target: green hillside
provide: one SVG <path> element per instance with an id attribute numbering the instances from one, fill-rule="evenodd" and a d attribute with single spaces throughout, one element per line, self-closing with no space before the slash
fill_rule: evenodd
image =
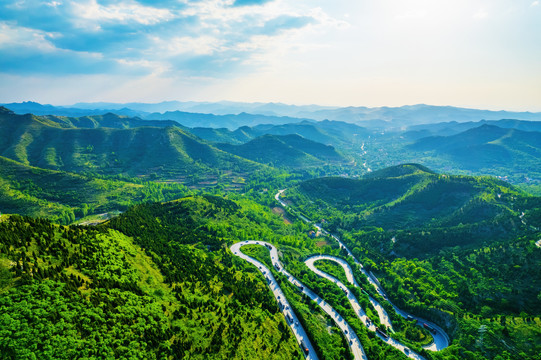
<path id="1" fill-rule="evenodd" d="M 431 320 L 447 330 L 453 344 L 441 352 L 422 354 L 430 359 L 535 359 L 541 347 L 541 292 L 541 249 L 535 244 L 541 238 L 541 198 L 527 195 L 506 183 L 492 178 L 442 175 L 415 164 L 406 164 L 377 171 L 362 179 L 326 178 L 308 180 L 285 191 L 292 217 L 299 213 L 320 223 L 326 229 L 337 235 L 368 270 L 377 276 L 391 301 L 402 309 Z M 329 237 L 318 237 L 324 252 L 347 258 L 347 253 Z M 479 345 L 480 329 L 486 330 L 483 346 Z M 364 277 L 358 272 L 361 284 Z"/>
<path id="2" fill-rule="evenodd" d="M 95 115 L 79 117 L 71 117 L 48 115 L 43 117 L 51 121 L 59 124 L 63 127 L 70 128 L 98 128 L 103 127 L 123 129 L 145 126 L 161 127 L 176 126 L 181 127 L 177 122 L 170 120 L 143 120 L 137 117 L 133 117 L 123 116 L 111 113 L 108 113 L 103 115 Z"/>
<path id="3" fill-rule="evenodd" d="M 286 135 L 282 136 L 270 135 L 264 135 L 241 145 L 221 144 L 216 145 L 223 150 L 254 161 L 284 167 L 301 167 L 318 165 L 322 165 L 328 162 L 345 162 L 345 159 L 331 146 L 324 145 L 304 138 L 298 135 Z"/>
<path id="4" fill-rule="evenodd" d="M 251 128 L 247 127 L 241 127 L 234 131 L 232 131 L 226 128 L 215 128 L 195 127 L 193 128 L 189 128 L 188 131 L 202 139 L 213 142 L 219 143 L 242 144 L 254 138 Z"/>
<path id="5" fill-rule="evenodd" d="M 541 132 L 535 131 L 526 131 L 504 128 L 486 124 L 451 136 L 438 136 L 419 139 L 408 147 L 412 150 L 427 152 L 451 162 L 458 168 L 478 172 L 493 173 L 499 169 L 508 169 L 500 173 L 511 173 L 515 176 L 532 177 L 538 178 L 541 167 Z"/>
<path id="6" fill-rule="evenodd" d="M 60 123 L 52 121 L 48 118 L 29 115 L 16 115 L 4 110 L 0 115 L 0 155 L 4 156 L 25 164 L 50 169 L 89 174 L 94 173 L 103 175 L 154 176 L 182 182 L 199 175 L 218 176 L 221 171 L 232 171 L 237 174 L 257 169 L 258 165 L 227 153 L 205 143 L 194 136 L 177 127 L 140 127 L 124 129 L 102 128 L 62 128 Z"/>
<path id="7" fill-rule="evenodd" d="M 364 128 L 353 124 L 337 121 L 306 121 L 278 125 L 268 124 L 262 124 L 251 127 L 243 126 L 233 131 L 226 128 L 206 128 L 198 127 L 187 129 L 193 134 L 203 139 L 214 142 L 219 142 L 233 144 L 242 144 L 261 136 L 266 135 L 299 135 L 306 139 L 327 145 L 331 145 L 338 148 L 351 148 L 359 145 L 366 137 L 372 133 Z"/>
<path id="8" fill-rule="evenodd" d="M 124 210 L 130 205 L 138 202 L 172 200 L 183 196 L 190 192 L 184 185 L 176 184 L 143 183 L 139 184 L 115 180 L 108 180 L 60 171 L 42 169 L 19 163 L 15 161 L 4 157 L 0 157 L 0 212 L 47 218 L 64 223 L 69 223 L 79 217 L 116 210 Z"/>
<path id="9" fill-rule="evenodd" d="M 263 278 L 255 273 L 255 269 L 226 250 L 223 246 L 243 237 L 246 227 L 254 235 L 277 233 L 275 237 L 287 235 L 281 221 L 255 205 L 240 204 L 216 197 L 193 197 L 167 204 L 141 205 L 101 227 L 59 227 L 46 221 L 13 216 L 0 222 L 0 352 L 5 359 L 53 358 L 58 359 L 91 358 L 144 359 L 203 359 L 227 357 L 233 359 L 301 359 L 300 350 Z"/>
<path id="10" fill-rule="evenodd" d="M 414 254 L 423 254 L 427 252 L 436 252 L 443 248 L 491 239 L 503 238 L 526 231 L 536 223 L 526 224 L 519 217 L 523 211 L 526 217 L 531 216 L 536 217 L 540 203 L 539 198 L 528 196 L 505 182 L 486 177 L 454 176 L 434 173 L 419 165 L 409 164 L 385 169 L 360 179 L 353 179 L 334 177 L 308 180 L 286 191 L 287 198 L 292 201 L 306 214 L 315 219 L 325 219 L 330 228 L 348 230 L 375 227 L 406 234 L 418 228 L 442 233 L 440 238 L 431 238 L 430 242 L 424 242 L 409 236 L 405 236 L 408 240 L 396 245 L 397 248 L 403 246 Z M 450 228 L 457 230 L 457 236 L 442 235 Z"/>

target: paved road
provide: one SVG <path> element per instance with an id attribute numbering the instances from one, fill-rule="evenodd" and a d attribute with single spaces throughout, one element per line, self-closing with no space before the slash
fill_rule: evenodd
<path id="1" fill-rule="evenodd" d="M 436 333 L 432 335 L 434 341 L 429 345 L 424 347 L 425 349 L 433 351 L 439 351 L 449 346 L 449 338 L 443 329 L 434 323 L 427 320 L 407 313 L 397 307 L 389 301 L 384 290 L 375 276 L 366 270 L 363 266 L 337 236 L 328 232 L 320 226 L 322 224 L 315 223 L 303 216 L 300 218 L 305 222 L 313 224 L 322 234 L 330 236 L 338 242 L 341 248 L 343 248 L 352 259 L 380 295 L 390 303 L 395 311 L 400 315 L 406 318 L 410 316 L 415 319 L 420 323 L 425 323 L 435 329 Z M 372 298 L 370 296 L 370 301 L 377 311 L 380 318 L 380 322 L 391 328 L 393 327 L 388 316 L 383 307 Z M 278 192 L 275 197 L 283 207 L 288 207 L 279 197 L 286 190 L 284 189 Z"/>
<path id="2" fill-rule="evenodd" d="M 284 188 L 283 190 L 279 190 L 277 194 L 275 195 L 275 199 L 282 205 L 280 206 L 287 207 L 287 205 L 284 201 L 280 199 L 280 195 L 286 190 Z"/>
<path id="3" fill-rule="evenodd" d="M 398 349 L 411 358 L 419 360 L 423 360 L 426 359 L 398 341 L 389 337 L 384 336 L 376 331 L 376 327 L 370 320 L 362 308 L 357 299 L 347 288 L 344 284 L 334 277 L 315 267 L 314 263 L 319 260 L 328 260 L 336 262 L 344 268 L 348 281 L 356 287 L 360 287 L 354 278 L 353 273 L 348 263 L 343 259 L 337 257 L 324 255 L 315 255 L 305 261 L 308 267 L 318 275 L 327 279 L 333 282 L 345 292 L 350 303 L 355 312 L 363 324 L 371 331 L 376 332 L 376 336 L 378 336 L 381 340 Z M 386 320 L 390 325 L 390 320 L 385 312 Z M 383 325 L 382 317 L 380 312 L 380 321 Z"/>
<path id="4" fill-rule="evenodd" d="M 406 319 L 409 315 L 420 323 L 425 323 L 435 329 L 436 333 L 431 333 L 433 339 L 432 343 L 424 347 L 425 349 L 433 351 L 439 351 L 449 346 L 449 338 L 443 329 L 434 323 L 420 317 L 415 316 L 400 309 L 389 300 L 384 290 L 377 279 L 372 273 L 367 271 L 346 246 L 341 242 L 339 238 L 334 235 L 330 234 L 340 245 L 341 247 L 345 249 L 349 257 L 351 257 L 356 265 L 360 268 L 361 272 L 366 276 L 368 280 L 374 287 L 379 294 L 390 303 L 394 310 L 400 315 Z M 384 309 L 376 301 L 377 305 L 376 309 L 381 318 L 381 314 L 377 307 Z M 375 300 L 370 300 L 374 305 Z M 321 229 L 317 223 L 316 226 Z"/>
<path id="5" fill-rule="evenodd" d="M 278 302 L 284 305 L 282 311 L 287 320 L 288 315 L 292 317 L 294 321 L 288 322 L 299 343 L 304 340 L 309 349 L 307 359 L 317 359 L 317 356 L 302 326 L 298 324 L 298 320 L 291 308 L 277 282 L 267 267 L 258 261 L 244 254 L 240 249 L 244 245 L 252 244 L 265 246 L 270 250 L 271 260 L 276 270 L 286 276 L 289 282 L 293 284 L 300 291 L 318 304 L 336 323 L 337 327 L 341 329 L 349 344 L 351 350 L 356 360 L 368 360 L 360 342 L 356 334 L 346 321 L 326 302 L 289 273 L 284 269 L 283 265 L 279 262 L 277 249 L 271 244 L 261 241 L 254 241 L 250 240 L 237 243 L 231 246 L 231 251 L 236 255 L 248 261 L 256 266 L 263 274 L 266 278 Z"/>

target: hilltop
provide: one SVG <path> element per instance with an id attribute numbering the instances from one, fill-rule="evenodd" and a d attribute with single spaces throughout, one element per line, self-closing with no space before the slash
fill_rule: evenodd
<path id="1" fill-rule="evenodd" d="M 304 138 L 298 135 L 285 135 L 281 136 L 273 135 L 264 135 L 241 145 L 218 144 L 217 147 L 230 153 L 261 163 L 273 164 L 274 166 L 299 167 L 322 165 L 328 162 L 345 162 L 344 157 L 337 152 L 334 147 L 321 144 Z"/>
<path id="2" fill-rule="evenodd" d="M 519 220 L 519 215 L 523 212 L 532 225 L 536 221 L 540 198 L 529 196 L 505 182 L 493 178 L 449 175 L 435 173 L 424 167 L 414 164 L 407 164 L 384 169 L 364 178 L 356 179 L 336 177 L 317 178 L 305 181 L 285 192 L 288 198 L 301 208 L 303 212 L 316 219 L 325 219 L 332 229 L 361 229 L 367 227 L 379 227 L 386 231 L 397 231 L 407 233 L 409 229 L 431 229 L 435 231 L 455 229 L 462 235 L 455 237 L 444 236 L 432 239 L 436 243 L 422 242 L 416 239 L 409 239 L 408 244 L 416 249 L 411 253 L 428 251 L 432 252 L 447 246 L 463 245 L 490 239 L 503 238 L 529 230 L 529 226 Z"/>

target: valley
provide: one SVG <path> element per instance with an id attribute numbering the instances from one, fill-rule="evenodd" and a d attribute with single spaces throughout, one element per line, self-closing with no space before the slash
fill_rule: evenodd
<path id="1" fill-rule="evenodd" d="M 53 1 L 0 1 L 0 360 L 541 360 L 541 0 L 455 1 L 123 0 Z"/>
<path id="2" fill-rule="evenodd" d="M 428 359 L 535 359 L 541 348 L 541 253 L 539 245 L 541 222 L 539 127 L 531 120 L 477 120 L 474 110 L 457 122 L 442 122 L 455 118 L 452 108 L 440 114 L 436 123 L 418 114 L 442 109 L 420 107 L 393 109 L 282 108 L 267 105 L 265 114 L 228 114 L 226 106 L 212 115 L 187 112 L 209 104 L 192 104 L 183 109 L 136 106 L 118 113 L 48 108 L 53 113 L 19 114 L 6 107 L 0 109 L 0 353 L 8 359 L 57 358 L 130 358 L 153 359 Z"/>

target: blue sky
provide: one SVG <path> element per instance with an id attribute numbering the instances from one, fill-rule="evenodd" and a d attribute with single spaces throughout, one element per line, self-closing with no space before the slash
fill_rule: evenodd
<path id="1" fill-rule="evenodd" d="M 541 5 L 539 0 L 332 0 L 209 0 L 117 1 L 86 0 L 0 1 L 0 102 L 32 100 L 51 104 L 68 104 L 80 101 L 157 102 L 165 100 L 236 101 L 276 101 L 294 104 L 373 106 L 423 103 L 497 109 L 541 111 Z"/>

